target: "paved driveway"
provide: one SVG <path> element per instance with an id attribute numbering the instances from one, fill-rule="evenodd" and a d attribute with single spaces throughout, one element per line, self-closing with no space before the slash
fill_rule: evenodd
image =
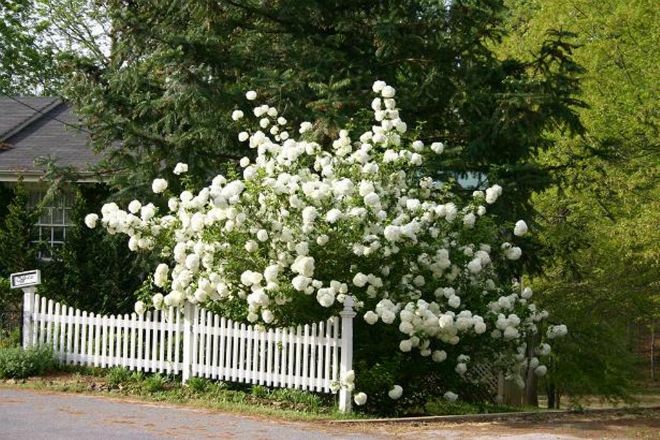
<path id="1" fill-rule="evenodd" d="M 376 439 L 380 437 L 355 433 L 350 431 L 327 429 L 309 424 L 267 420 L 262 418 L 225 414 L 203 410 L 125 401 L 103 397 L 0 388 L 0 438 L 10 440 L 37 440 L 41 439 L 56 440 L 87 439 L 144 440 L 169 439 L 284 439 L 288 440 L 337 439 Z"/>
<path id="2" fill-rule="evenodd" d="M 0 387 L 0 440 L 41 440 L 112 439 L 122 440 L 185 439 L 271 439 L 276 440 L 353 439 L 454 440 L 559 440 L 596 439 L 645 439 L 654 440 L 660 438 L 660 421 L 655 411 L 640 415 L 564 415 L 550 420 L 453 423 L 435 422 L 431 423 L 411 422 L 400 424 L 367 423 L 346 425 L 342 424 L 291 422 L 261 417 L 222 413 L 217 411 L 116 399 L 106 396 L 93 396 Z"/>

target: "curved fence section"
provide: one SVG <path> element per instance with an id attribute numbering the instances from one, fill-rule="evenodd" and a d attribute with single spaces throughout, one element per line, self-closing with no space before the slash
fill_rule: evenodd
<path id="1" fill-rule="evenodd" d="M 134 370 L 167 374 L 181 374 L 184 382 L 194 376 L 227 381 L 300 389 L 321 392 L 331 392 L 333 383 L 338 383 L 343 374 L 352 369 L 352 321 L 355 314 L 352 309 L 352 298 L 348 297 L 340 317 L 334 317 L 322 322 L 296 327 L 263 329 L 230 320 L 195 305 L 187 304 L 183 311 L 174 308 L 142 314 L 97 315 L 76 309 L 30 292 L 25 292 L 23 314 L 23 347 L 45 345 L 51 347 L 61 363 L 102 367 L 119 366 Z M 340 410 L 350 410 L 350 393 L 343 388 L 340 393 Z"/>

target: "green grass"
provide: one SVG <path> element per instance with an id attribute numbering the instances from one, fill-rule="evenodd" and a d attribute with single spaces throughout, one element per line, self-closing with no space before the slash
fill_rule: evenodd
<path id="1" fill-rule="evenodd" d="M 526 411 L 537 411 L 540 409 L 533 407 L 520 407 L 482 403 L 477 404 L 459 401 L 452 402 L 439 398 L 430 401 L 425 405 L 424 410 L 425 415 L 433 416 L 454 415 L 486 414 L 515 412 Z"/>
<path id="2" fill-rule="evenodd" d="M 299 390 L 281 389 L 272 389 L 261 386 L 250 386 L 208 380 L 203 378 L 191 378 L 186 385 L 180 384 L 180 377 L 134 372 L 118 367 L 107 369 L 72 367 L 65 367 L 66 374 L 34 378 L 14 386 L 43 390 L 92 394 L 110 395 L 114 397 L 133 398 L 146 401 L 185 405 L 189 407 L 205 408 L 237 413 L 268 416 L 292 420 L 323 420 L 365 418 L 364 415 L 338 413 L 334 401 L 334 396 L 317 394 Z"/>

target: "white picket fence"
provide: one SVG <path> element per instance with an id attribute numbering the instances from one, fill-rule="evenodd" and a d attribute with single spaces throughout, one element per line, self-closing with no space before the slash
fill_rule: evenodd
<path id="1" fill-rule="evenodd" d="M 51 347 L 62 363 L 102 367 L 118 366 L 133 370 L 171 374 L 181 374 L 184 382 L 194 376 L 233 382 L 239 382 L 331 393 L 331 385 L 352 368 L 353 302 L 352 297 L 347 297 L 341 315 L 323 322 L 289 328 L 275 328 L 266 331 L 227 319 L 195 305 L 188 304 L 183 311 L 173 309 L 136 314 L 112 315 L 97 315 L 76 309 L 35 294 L 33 289 L 24 289 L 23 320 L 23 347 L 45 345 Z M 342 386 L 339 395 L 339 406 L 341 411 L 350 411 L 352 393 Z"/>

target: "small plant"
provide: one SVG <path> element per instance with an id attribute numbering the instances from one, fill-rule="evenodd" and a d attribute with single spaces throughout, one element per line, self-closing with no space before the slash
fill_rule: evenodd
<path id="1" fill-rule="evenodd" d="M 192 377 L 187 381 L 186 386 L 194 392 L 198 393 L 202 393 L 206 392 L 209 388 L 210 382 L 206 379 L 198 377 Z"/>
<path id="2" fill-rule="evenodd" d="M 114 367 L 109 369 L 106 376 L 107 383 L 110 389 L 117 388 L 124 385 L 130 381 L 132 376 L 130 371 L 124 368 L 120 367 Z"/>
<path id="3" fill-rule="evenodd" d="M 274 401 L 279 402 L 288 402 L 292 404 L 296 407 L 300 407 L 301 406 L 308 410 L 318 410 L 323 404 L 321 396 L 312 393 L 298 390 L 282 388 L 280 389 L 276 389 L 271 391 L 269 398 Z"/>
<path id="4" fill-rule="evenodd" d="M 144 390 L 150 393 L 154 393 L 159 392 L 164 390 L 167 382 L 166 378 L 160 374 L 157 374 L 150 376 L 143 381 L 142 385 Z"/>
<path id="5" fill-rule="evenodd" d="M 18 346 L 11 348 L 0 348 L 0 378 L 24 378 L 32 376 L 39 375 L 55 370 L 58 366 L 51 349 L 45 347 L 31 348 L 24 350 Z"/>
<path id="6" fill-rule="evenodd" d="M 268 389 L 260 385 L 255 385 L 250 390 L 252 395 L 259 398 L 266 398 L 268 395 Z"/>

